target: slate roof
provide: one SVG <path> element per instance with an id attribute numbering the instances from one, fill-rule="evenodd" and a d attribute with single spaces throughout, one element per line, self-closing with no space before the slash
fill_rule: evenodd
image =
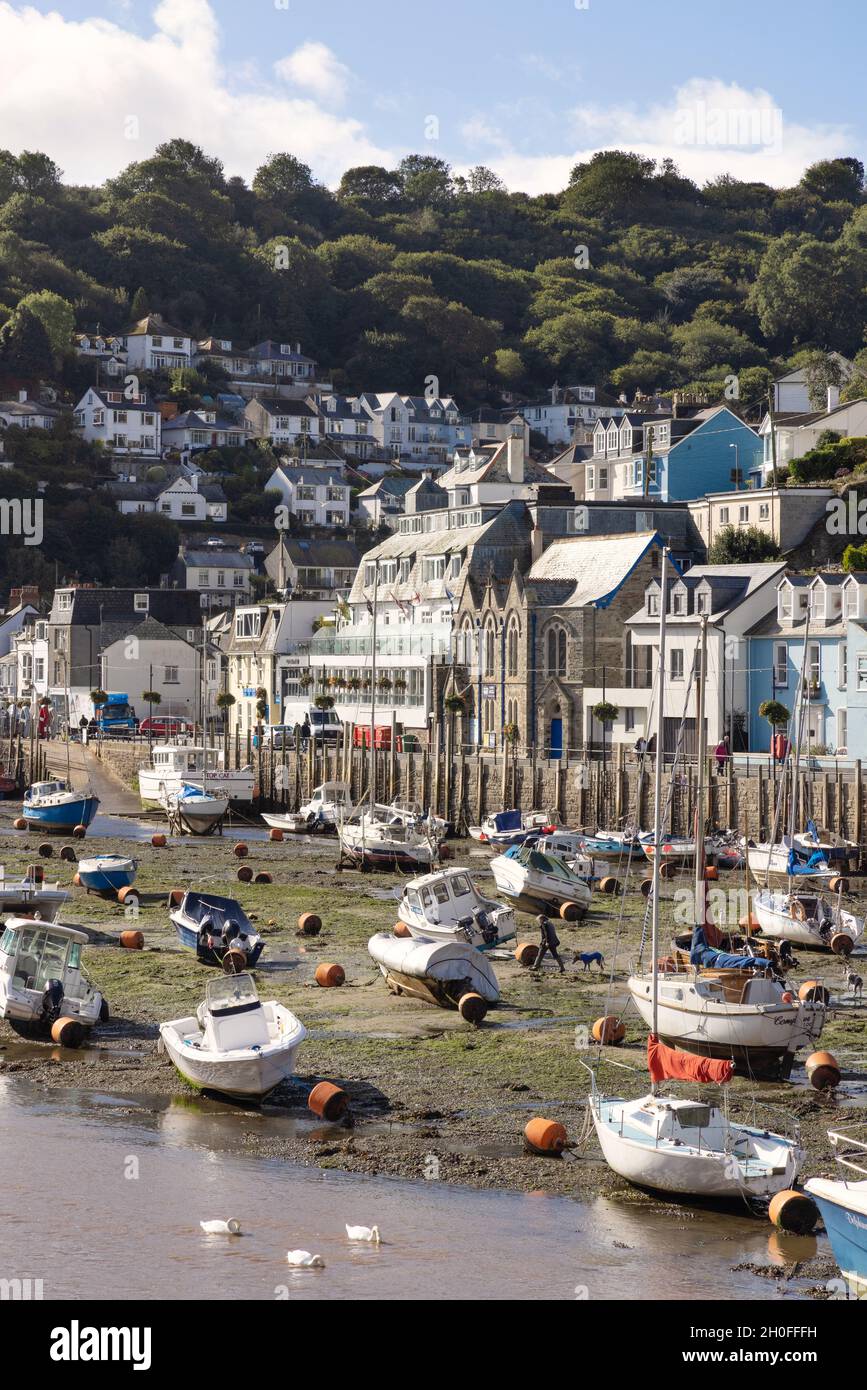
<path id="1" fill-rule="evenodd" d="M 134 608 L 134 599 L 137 594 L 147 593 L 149 601 L 149 616 L 167 624 L 197 626 L 201 620 L 201 606 L 198 593 L 193 591 L 147 588 L 143 586 L 137 589 L 101 588 L 79 588 L 73 590 L 71 608 L 66 610 L 52 609 L 51 622 L 61 621 L 77 625 L 98 626 L 117 621 L 128 625 L 131 620 L 142 621 L 142 614 Z"/>
<path id="2" fill-rule="evenodd" d="M 149 314 L 137 322 L 124 329 L 122 336 L 154 335 L 158 336 L 179 337 L 191 340 L 191 334 L 185 330 L 176 328 L 172 326 L 158 314 Z"/>
<path id="3" fill-rule="evenodd" d="M 645 532 L 626 536 L 594 538 L 574 537 L 554 540 L 532 565 L 527 578 L 528 584 L 535 586 L 540 581 L 557 581 L 564 587 L 568 581 L 570 587 L 566 598 L 551 599 L 560 606 L 581 607 L 589 605 L 606 607 L 647 551 L 654 545 L 662 545 L 657 532 Z"/>

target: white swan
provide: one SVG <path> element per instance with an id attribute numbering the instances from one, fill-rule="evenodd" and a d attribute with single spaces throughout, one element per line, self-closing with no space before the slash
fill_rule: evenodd
<path id="1" fill-rule="evenodd" d="M 308 1251 L 300 1249 L 287 1251 L 287 1261 L 292 1267 L 307 1268 L 324 1268 L 324 1261 L 321 1256 L 312 1254 Z"/>
<path id="2" fill-rule="evenodd" d="M 354 1226 L 347 1224 L 345 1226 L 347 1237 L 350 1241 L 357 1241 L 372 1242 L 377 1244 L 381 1244 L 381 1238 L 378 1226 L 369 1227 L 363 1226 Z"/>
<path id="3" fill-rule="evenodd" d="M 239 1220 L 235 1219 L 221 1220 L 200 1221 L 200 1226 L 203 1231 L 210 1234 L 222 1234 L 237 1235 L 241 1234 L 241 1225 Z"/>

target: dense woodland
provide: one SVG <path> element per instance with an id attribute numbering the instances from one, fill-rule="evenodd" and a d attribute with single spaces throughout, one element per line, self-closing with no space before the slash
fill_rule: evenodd
<path id="1" fill-rule="evenodd" d="M 349 169 L 334 192 L 316 182 L 307 166 L 288 154 L 269 155 L 249 186 L 201 149 L 178 138 L 97 188 L 68 186 L 48 154 L 0 152 L 0 392 L 22 383 L 53 381 L 69 401 L 90 381 L 92 368 L 72 356 L 68 344 L 75 329 L 119 330 L 149 308 L 200 337 L 213 333 L 243 346 L 266 337 L 301 342 L 339 389 L 420 392 L 431 375 L 466 408 L 500 401 L 503 389 L 531 397 L 558 383 L 589 383 L 620 394 L 698 388 L 719 396 L 725 377 L 736 374 L 743 406 L 762 399 L 772 374 L 804 353 L 840 352 L 855 359 L 859 370 L 844 395 L 867 393 L 867 210 L 862 163 L 853 158 L 824 161 L 809 168 L 796 188 L 784 189 L 722 177 L 699 188 L 666 160 L 660 165 L 633 154 L 609 150 L 574 168 L 567 189 L 538 197 L 507 191 L 492 172 L 480 166 L 463 179 L 432 155 L 410 155 L 393 170 L 372 166 Z M 124 568 L 135 538 L 113 521 L 102 534 L 122 547 L 109 566 L 106 547 L 71 551 L 73 530 L 63 518 L 66 544 L 46 545 L 42 561 L 103 579 Z M 52 483 L 73 494 L 97 463 L 67 438 L 46 445 Z M 227 472 L 248 471 L 236 497 L 249 508 L 257 470 L 229 459 Z M 218 382 L 163 382 L 183 400 Z M 2 490 L 24 487 L 33 470 L 23 462 Z M 150 573 L 150 547 L 139 547 L 133 568 Z M 7 554 L 0 566 L 8 578 L 19 562 Z"/>

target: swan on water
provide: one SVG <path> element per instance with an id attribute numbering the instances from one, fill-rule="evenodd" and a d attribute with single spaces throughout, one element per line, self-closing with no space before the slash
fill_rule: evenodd
<path id="1" fill-rule="evenodd" d="M 350 1241 L 357 1241 L 372 1242 L 378 1244 L 382 1243 L 378 1226 L 369 1227 L 361 1225 L 355 1226 L 347 1224 L 345 1226 L 347 1237 Z"/>
<path id="2" fill-rule="evenodd" d="M 200 1221 L 200 1226 L 203 1231 L 209 1234 L 218 1234 L 241 1235 L 241 1224 L 239 1220 L 235 1219 L 219 1220 Z"/>
<path id="3" fill-rule="evenodd" d="M 307 1268 L 325 1268 L 324 1261 L 320 1255 L 313 1254 L 308 1251 L 300 1249 L 287 1251 L 287 1261 L 292 1267 Z"/>

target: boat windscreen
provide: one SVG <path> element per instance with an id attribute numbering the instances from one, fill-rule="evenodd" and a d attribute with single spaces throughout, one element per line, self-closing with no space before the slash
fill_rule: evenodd
<path id="1" fill-rule="evenodd" d="M 241 1008 L 260 1001 L 251 976 L 245 972 L 235 975 L 224 975 L 208 983 L 206 993 L 207 1005 L 210 1011 Z"/>

